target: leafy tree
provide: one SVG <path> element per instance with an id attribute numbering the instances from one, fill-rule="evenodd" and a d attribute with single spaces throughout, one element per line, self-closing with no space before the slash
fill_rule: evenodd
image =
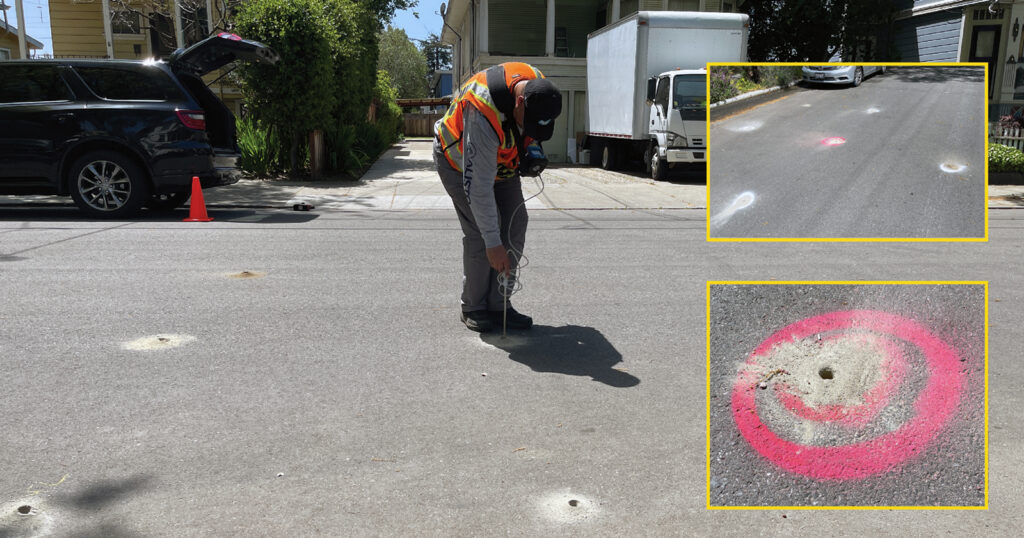
<path id="1" fill-rule="evenodd" d="M 429 72 L 451 69 L 452 53 L 451 49 L 448 44 L 443 44 L 438 35 L 431 33 L 428 39 L 421 41 L 421 50 L 426 58 Z"/>
<path id="2" fill-rule="evenodd" d="M 748 43 L 748 53 L 752 61 L 827 61 L 840 52 L 844 60 L 853 61 L 886 59 L 887 51 L 868 50 L 862 46 L 867 38 L 874 34 L 881 24 L 887 22 L 893 3 L 888 0 L 749 0 L 742 5 L 742 10 L 750 16 L 750 31 Z"/>
<path id="3" fill-rule="evenodd" d="M 351 125 L 365 120 L 369 106 L 373 97 L 374 86 L 377 76 L 377 62 L 379 46 L 376 30 L 376 15 L 359 2 L 352 0 L 324 0 L 328 13 L 336 28 L 339 38 L 334 45 L 334 74 L 337 92 L 334 116 L 337 121 Z"/>
<path id="4" fill-rule="evenodd" d="M 395 12 L 412 8 L 418 5 L 418 0 L 356 0 L 356 2 L 366 8 L 375 16 L 377 23 L 377 29 L 382 30 L 385 24 L 389 23 L 393 19 Z"/>
<path id="5" fill-rule="evenodd" d="M 404 30 L 389 27 L 380 34 L 380 53 L 378 61 L 378 68 L 387 71 L 391 80 L 391 85 L 397 89 L 399 98 L 415 98 L 426 97 L 428 91 L 427 84 L 427 60 L 423 53 L 410 41 Z"/>
<path id="6" fill-rule="evenodd" d="M 270 126 L 275 126 L 284 140 L 290 141 L 289 162 L 293 173 L 299 171 L 298 151 L 304 135 L 310 131 L 325 127 L 336 108 L 336 85 L 334 63 L 337 43 L 340 39 L 337 28 L 322 0 L 252 0 L 241 5 L 236 18 L 237 31 L 248 38 L 260 41 L 270 46 L 281 55 L 281 60 L 274 65 L 246 64 L 242 66 L 243 91 L 255 117 Z"/>

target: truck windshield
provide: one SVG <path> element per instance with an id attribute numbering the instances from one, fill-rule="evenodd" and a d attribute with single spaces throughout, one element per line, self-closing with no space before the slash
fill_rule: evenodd
<path id="1" fill-rule="evenodd" d="M 687 74 L 685 75 L 675 75 L 673 85 L 673 108 L 678 110 L 683 109 L 691 109 L 704 108 L 706 104 L 706 86 L 705 75 Z"/>

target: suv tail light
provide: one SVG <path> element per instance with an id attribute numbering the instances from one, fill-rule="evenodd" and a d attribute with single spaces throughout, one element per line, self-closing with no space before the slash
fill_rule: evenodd
<path id="1" fill-rule="evenodd" d="M 175 111 L 178 118 L 186 127 L 197 130 L 205 130 L 206 126 L 204 111 L 190 110 L 183 110 L 177 109 Z"/>

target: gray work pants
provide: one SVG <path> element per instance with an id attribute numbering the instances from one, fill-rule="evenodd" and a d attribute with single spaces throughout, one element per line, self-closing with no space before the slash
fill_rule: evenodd
<path id="1" fill-rule="evenodd" d="M 491 268 L 487 258 L 485 244 L 476 224 L 463 184 L 463 174 L 451 167 L 441 152 L 435 151 L 433 157 L 442 182 L 453 202 L 463 231 L 463 267 L 464 275 L 461 302 L 463 312 L 481 310 L 502 311 L 503 299 L 497 280 L 497 272 Z M 494 192 L 500 223 L 501 240 L 506 249 L 511 245 L 519 252 L 523 252 L 528 220 L 519 176 L 494 182 Z M 518 265 L 518 259 L 514 254 L 509 255 L 513 269 Z"/>

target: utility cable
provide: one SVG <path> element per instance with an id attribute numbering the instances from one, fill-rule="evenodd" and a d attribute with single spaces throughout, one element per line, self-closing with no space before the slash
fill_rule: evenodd
<path id="1" fill-rule="evenodd" d="M 503 298 L 503 331 L 502 338 L 507 337 L 507 315 L 509 299 L 523 287 L 519 272 L 528 265 L 529 261 L 522 251 L 516 249 L 512 243 L 511 236 L 512 225 L 519 210 L 525 208 L 526 203 L 540 195 L 544 190 L 545 186 L 542 176 L 538 172 L 537 179 L 539 191 L 527 198 L 514 210 L 508 222 L 508 227 L 506 235 L 509 239 L 507 253 L 512 262 L 512 269 L 507 273 L 499 272 L 497 276 L 499 291 Z"/>

